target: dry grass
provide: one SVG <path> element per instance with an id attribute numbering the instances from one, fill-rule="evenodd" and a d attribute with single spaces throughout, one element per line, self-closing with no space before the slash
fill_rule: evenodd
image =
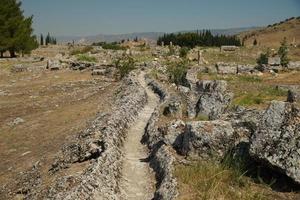
<path id="1" fill-rule="evenodd" d="M 255 48 L 249 47 L 251 48 L 241 47 L 235 51 L 231 52 L 228 52 L 220 51 L 220 48 L 202 48 L 203 52 L 202 55 L 204 59 L 208 62 L 208 65 L 213 65 L 218 62 L 232 63 L 241 64 L 255 64 L 257 58 L 262 51 L 262 49 Z"/>
<path id="2" fill-rule="evenodd" d="M 300 45 L 300 19 L 294 19 L 286 22 L 269 27 L 264 28 L 257 30 L 242 33 L 238 36 L 241 38 L 245 37 L 247 34 L 248 38 L 245 42 L 245 46 L 252 46 L 255 38 L 258 42 L 258 45 L 261 46 L 274 48 L 278 48 L 280 45 L 280 43 L 283 39 L 285 36 L 287 39 L 288 43 L 293 43 L 294 39 L 296 43 L 296 44 Z M 299 56 L 298 59 L 299 61 Z"/>
<path id="3" fill-rule="evenodd" d="M 233 200 L 237 199 L 240 200 L 266 200 L 273 199 L 271 200 L 296 199 L 300 198 L 294 193 L 281 193 L 272 191 L 268 185 L 262 184 L 257 184 L 253 182 L 250 178 L 244 176 L 242 172 L 232 169 L 225 167 L 220 164 L 215 163 L 211 161 L 207 162 L 203 161 L 199 161 L 187 166 L 183 165 L 177 165 L 175 169 L 175 174 L 178 180 L 179 186 L 178 186 L 180 194 L 178 198 L 180 200 Z"/>

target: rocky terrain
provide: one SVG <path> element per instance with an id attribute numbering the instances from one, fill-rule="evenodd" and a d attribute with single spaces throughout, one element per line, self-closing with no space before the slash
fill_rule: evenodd
<path id="1" fill-rule="evenodd" d="M 255 50 L 245 47 L 229 53 L 210 48 L 204 50 L 200 61 L 194 58 L 200 48 L 190 49 L 185 59 L 180 54 L 180 47 L 173 47 L 172 53 L 169 47 L 137 43 L 133 43 L 125 50 L 104 49 L 96 46 L 74 46 L 54 45 L 37 49 L 29 57 L 0 60 L 0 133 L 0 157 L 2 161 L 0 168 L 0 199 L 192 199 L 300 199 L 300 177 L 300 142 L 300 113 L 299 108 L 300 68 L 299 61 L 294 58 L 287 67 L 268 65 L 261 66 L 245 62 L 255 58 L 257 53 L 244 54 Z M 185 65 L 186 69 L 180 83 L 172 81 L 171 67 Z M 221 55 L 237 62 L 227 62 L 219 56 L 214 55 Z"/>

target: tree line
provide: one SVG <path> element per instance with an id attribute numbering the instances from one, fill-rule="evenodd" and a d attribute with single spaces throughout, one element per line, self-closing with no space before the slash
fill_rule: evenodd
<path id="1" fill-rule="evenodd" d="M 219 35 L 213 35 L 210 30 L 205 30 L 201 31 L 184 33 L 175 33 L 165 34 L 162 36 L 158 38 L 157 42 L 158 46 L 163 44 L 168 45 L 172 42 L 173 45 L 177 45 L 182 47 L 186 47 L 193 48 L 196 46 L 215 46 L 219 47 L 223 45 L 229 45 L 242 46 L 241 42 L 239 38 L 235 36 Z"/>
<path id="2" fill-rule="evenodd" d="M 50 44 L 56 45 L 57 43 L 57 42 L 56 38 L 51 36 L 49 32 L 44 40 L 44 38 L 43 34 L 41 34 L 40 39 L 40 45 L 45 45 L 43 44 L 47 45 Z"/>
<path id="3" fill-rule="evenodd" d="M 9 52 L 11 57 L 16 57 L 16 53 L 24 54 L 29 53 L 34 49 L 38 47 L 38 43 L 36 38 L 33 34 L 32 24 L 33 16 L 27 17 L 23 16 L 23 12 L 21 9 L 21 2 L 16 0 L 1 0 L 0 7 L 0 56 L 3 57 L 3 54 L 7 51 Z"/>

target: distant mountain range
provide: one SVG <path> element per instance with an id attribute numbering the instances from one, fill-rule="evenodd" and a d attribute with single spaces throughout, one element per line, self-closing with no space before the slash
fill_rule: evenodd
<path id="1" fill-rule="evenodd" d="M 65 43 L 69 42 L 82 43 L 87 43 L 100 42 L 102 41 L 107 42 L 111 42 L 125 40 L 129 39 L 132 40 L 137 37 L 140 38 L 151 40 L 157 40 L 158 37 L 164 35 L 162 34 L 166 34 L 163 32 L 143 32 L 139 33 L 118 34 L 100 34 L 92 36 L 84 36 L 86 37 L 78 36 L 61 36 L 57 37 L 58 42 Z M 211 29 L 211 32 L 216 35 L 218 34 L 231 35 L 239 34 L 239 33 L 260 28 L 258 27 L 243 27 L 245 28 L 240 28 L 220 29 Z M 179 31 L 176 33 L 183 32 L 196 32 L 196 30 L 191 30 L 193 31 Z"/>

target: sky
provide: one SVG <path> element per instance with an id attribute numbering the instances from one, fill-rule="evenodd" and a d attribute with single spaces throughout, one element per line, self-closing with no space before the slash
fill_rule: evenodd
<path id="1" fill-rule="evenodd" d="M 300 0 L 21 0 L 23 9 L 26 16 L 34 15 L 34 22 L 33 26 L 36 34 L 45 33 L 49 32 L 53 35 L 58 36 L 85 36 L 101 34 L 114 34 L 140 32 L 172 32 L 184 30 L 209 29 L 234 28 L 240 27 L 263 26 L 277 22 L 293 16 L 300 16 Z"/>

